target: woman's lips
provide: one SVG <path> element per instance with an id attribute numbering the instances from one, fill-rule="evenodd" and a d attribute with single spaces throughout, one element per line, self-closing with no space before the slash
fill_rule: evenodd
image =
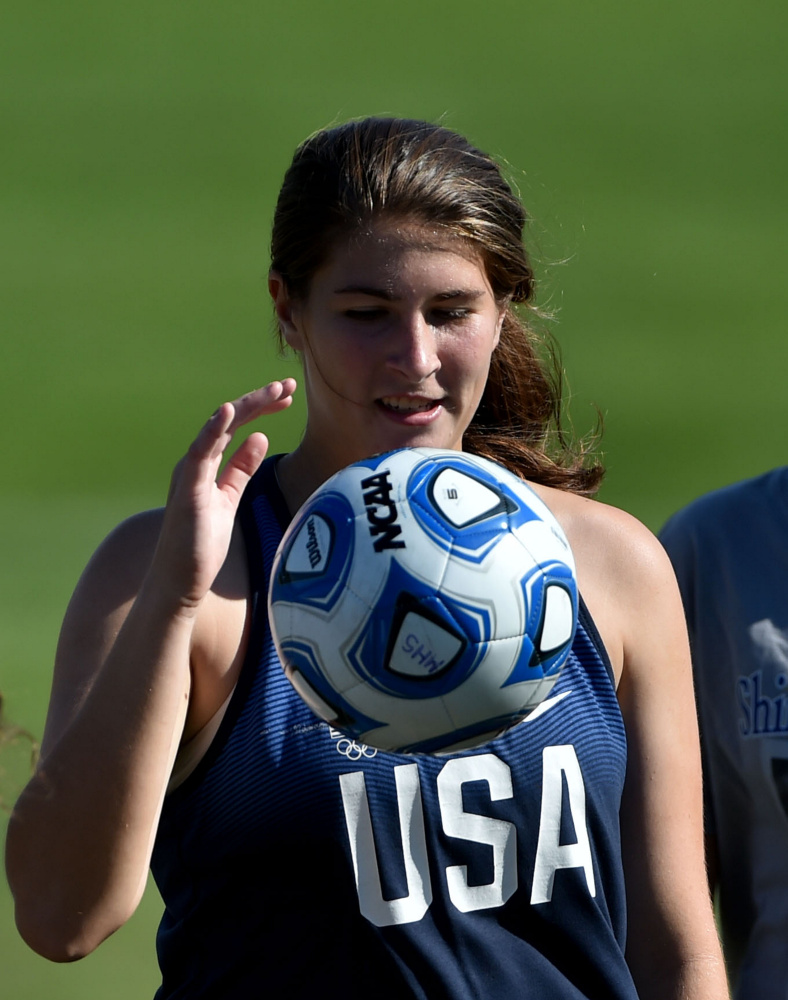
<path id="1" fill-rule="evenodd" d="M 378 400 L 379 407 L 388 415 L 402 422 L 419 424 L 428 422 L 436 418 L 442 408 L 442 400 L 410 396 L 385 396 Z"/>

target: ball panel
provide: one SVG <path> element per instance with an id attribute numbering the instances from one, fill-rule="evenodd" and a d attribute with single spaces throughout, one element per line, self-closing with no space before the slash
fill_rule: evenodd
<path id="1" fill-rule="evenodd" d="M 328 611 L 304 603 L 279 601 L 271 607 L 269 615 L 274 642 L 282 662 L 299 662 L 304 672 L 319 689 L 325 683 L 338 695 L 358 683 L 358 675 L 349 659 L 347 646 L 356 638 L 355 632 L 367 619 L 370 613 L 369 603 L 346 589 L 341 602 Z"/>
<path id="2" fill-rule="evenodd" d="M 542 621 L 535 645 L 541 655 L 549 654 L 564 647 L 572 638 L 576 613 L 571 595 L 564 584 L 548 582 L 545 588 L 544 608 Z"/>
<path id="3" fill-rule="evenodd" d="M 390 642 L 384 662 L 386 669 L 399 676 L 426 680 L 440 676 L 454 665 L 467 647 L 467 640 L 441 618 L 431 616 L 423 603 L 404 599 L 399 601 L 398 613 L 393 620 L 390 635 Z"/>
<path id="4" fill-rule="evenodd" d="M 443 593 L 451 596 L 452 606 L 457 605 L 468 618 L 465 628 L 472 641 L 522 635 L 526 627 L 527 610 L 522 584 L 524 569 L 530 571 L 530 559 L 524 559 L 522 548 L 514 537 L 507 532 L 497 534 L 497 543 L 479 563 L 469 563 L 453 548 L 444 576 Z"/>
<path id="5" fill-rule="evenodd" d="M 331 725 L 335 725 L 341 720 L 343 713 L 337 706 L 326 701 L 307 679 L 300 670 L 289 663 L 286 668 L 286 675 L 297 692 L 313 712 Z"/>
<path id="6" fill-rule="evenodd" d="M 487 520 L 511 509 L 507 497 L 498 490 L 482 482 L 477 478 L 455 468 L 442 468 L 429 479 L 427 491 L 431 504 L 454 529 L 465 529 L 470 525 Z"/>
<path id="7" fill-rule="evenodd" d="M 292 525 L 277 561 L 277 571 L 271 575 L 270 596 L 273 601 L 288 600 L 330 609 L 340 599 L 349 576 L 355 553 L 355 513 L 347 498 L 340 493 L 327 492 L 320 500 L 319 509 L 313 505 L 302 509 L 303 513 Z"/>
<path id="8" fill-rule="evenodd" d="M 542 697 L 544 676 L 540 668 L 529 667 L 533 647 L 530 641 L 525 643 L 516 637 L 497 639 L 492 644 L 494 655 L 491 660 L 495 670 L 477 672 L 459 692 L 452 692 L 444 697 L 444 701 L 457 729 L 471 725 L 474 719 L 509 717 L 513 722 L 526 716 Z"/>
<path id="9" fill-rule="evenodd" d="M 308 516 L 293 537 L 292 541 L 282 560 L 280 572 L 281 579 L 288 582 L 296 578 L 306 577 L 311 579 L 323 576 L 330 561 L 334 544 L 334 527 L 332 521 L 320 512 L 314 512 Z"/>
<path id="10" fill-rule="evenodd" d="M 535 564 L 549 564 L 553 562 L 564 564 L 571 569 L 573 576 L 575 568 L 573 556 L 568 541 L 559 526 L 555 523 L 539 520 L 524 523 L 513 527 L 513 533 Z"/>
<path id="11" fill-rule="evenodd" d="M 513 517 L 530 517 L 527 506 L 518 504 L 512 490 L 499 481 L 498 472 L 505 471 L 477 457 L 448 452 L 431 452 L 427 449 L 418 449 L 425 458 L 412 472 L 408 486 L 410 506 L 427 534 L 451 537 L 453 553 L 472 562 L 481 561 L 510 525 Z"/>
<path id="12" fill-rule="evenodd" d="M 372 725 L 359 730 L 356 738 L 361 742 L 385 750 L 401 750 L 415 746 L 426 737 L 433 738 L 437 732 L 439 741 L 447 741 L 444 735 L 453 732 L 453 723 L 441 697 L 417 700 L 401 699 L 376 689 L 365 683 L 360 683 L 346 694 L 347 702 L 363 717 L 385 719 L 383 724 Z"/>
<path id="13" fill-rule="evenodd" d="M 299 695 L 313 712 L 321 719 L 350 735 L 354 736 L 380 728 L 383 724 L 380 720 L 364 714 L 358 707 L 332 689 L 323 676 L 311 667 L 308 650 L 291 649 L 291 657 L 284 665 L 285 674 Z"/>

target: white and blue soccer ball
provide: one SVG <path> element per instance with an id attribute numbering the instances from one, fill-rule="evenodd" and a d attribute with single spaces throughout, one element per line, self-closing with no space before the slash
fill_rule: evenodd
<path id="1" fill-rule="evenodd" d="M 356 463 L 335 474 L 306 501 L 284 535 L 274 561 L 269 590 L 269 615 L 277 651 L 292 685 L 317 715 L 358 742 L 382 749 L 409 752 L 441 752 L 480 745 L 522 720 L 548 696 L 570 651 L 576 625 L 578 600 L 573 556 L 564 533 L 549 509 L 526 483 L 496 463 L 464 452 L 418 448 L 398 450 Z"/>

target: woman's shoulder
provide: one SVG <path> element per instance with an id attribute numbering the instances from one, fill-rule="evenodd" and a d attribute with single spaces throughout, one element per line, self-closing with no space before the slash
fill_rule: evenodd
<path id="1" fill-rule="evenodd" d="M 597 567 L 609 566 L 619 572 L 639 572 L 650 565 L 662 563 L 665 558 L 664 550 L 653 532 L 633 515 L 620 508 L 570 492 L 539 486 L 534 487 L 561 525 L 577 557 L 591 558 Z"/>
<path id="2" fill-rule="evenodd" d="M 151 509 L 130 516 L 118 524 L 101 542 L 93 553 L 81 575 L 70 604 L 71 611 L 83 605 L 94 613 L 100 613 L 102 608 L 114 607 L 133 599 L 149 567 L 158 539 L 163 517 L 163 509 Z"/>
<path id="3" fill-rule="evenodd" d="M 133 514 L 122 521 L 108 533 L 95 550 L 82 574 L 78 587 L 105 588 L 115 592 L 119 589 L 137 590 L 148 571 L 158 543 L 164 517 L 164 508 L 153 508 Z M 245 559 L 240 527 L 237 525 L 226 561 L 216 579 L 216 586 L 211 590 L 236 596 L 239 590 L 245 592 L 244 574 L 245 568 Z"/>
<path id="4" fill-rule="evenodd" d="M 156 508 L 137 513 L 120 522 L 101 542 L 86 565 L 72 595 L 64 622 L 64 634 L 98 628 L 115 633 L 122 623 L 144 584 L 154 558 L 164 518 L 164 508 Z M 235 623 L 245 612 L 237 610 L 239 605 L 245 605 L 248 590 L 245 552 L 240 530 L 237 526 L 226 559 L 206 597 L 195 621 L 193 647 L 197 654 L 206 647 L 210 650 L 217 644 L 216 636 L 226 634 L 228 622 Z"/>
<path id="5" fill-rule="evenodd" d="M 150 555 L 157 543 L 164 516 L 164 507 L 157 507 L 133 513 L 117 524 L 106 536 L 97 548 L 94 558 L 103 556 L 116 557 L 126 554 L 143 558 Z"/>
<path id="6" fill-rule="evenodd" d="M 560 523 L 569 541 L 576 563 L 578 587 L 606 646 L 617 679 L 622 675 L 626 650 L 640 631 L 644 612 L 657 613 L 662 607 L 669 616 L 675 614 L 677 589 L 671 564 L 658 539 L 645 525 L 628 512 L 605 503 L 555 489 L 536 487 L 537 491 Z"/>
<path id="7" fill-rule="evenodd" d="M 115 527 L 99 545 L 82 574 L 67 609 L 60 640 L 60 662 L 74 659 L 65 654 L 74 646 L 80 648 L 87 638 L 93 647 L 107 649 L 113 642 L 143 586 L 155 553 L 164 517 L 164 509 L 151 509 L 130 516 Z M 191 644 L 192 687 L 185 736 L 200 728 L 226 698 L 237 679 L 245 650 L 248 587 L 245 552 L 240 530 L 236 529 L 225 561 L 204 601 L 195 620 Z"/>

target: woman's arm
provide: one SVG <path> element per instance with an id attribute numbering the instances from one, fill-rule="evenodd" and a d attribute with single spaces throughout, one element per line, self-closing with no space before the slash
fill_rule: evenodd
<path id="1" fill-rule="evenodd" d="M 268 443 L 262 434 L 251 434 L 219 473 L 223 456 L 236 428 L 257 416 L 281 410 L 290 403 L 295 383 L 274 383 L 220 409 L 210 419 L 175 470 L 166 509 L 131 519 L 114 532 L 91 560 L 72 598 L 62 629 L 40 764 L 14 809 L 8 828 L 6 862 L 20 932 L 33 949 L 55 961 L 69 961 L 89 953 L 131 915 L 141 897 L 167 782 L 186 718 L 192 684 L 191 669 L 207 596 L 229 552 L 237 504 L 248 481 L 264 457 Z"/>
<path id="2" fill-rule="evenodd" d="M 704 861 L 700 750 L 687 636 L 680 597 L 670 563 L 656 539 L 639 523 L 621 514 L 614 546 L 616 598 L 621 610 L 621 639 L 623 658 L 619 697 L 628 735 L 628 769 L 621 811 L 621 831 L 628 900 L 628 960 L 642 1000 L 723 1000 L 729 996 L 721 951 L 714 921 Z"/>
<path id="3" fill-rule="evenodd" d="M 165 603 L 157 589 L 155 576 L 143 580 L 155 543 L 158 518 L 155 513 L 136 518 L 120 527 L 99 549 L 82 577 L 69 606 L 59 640 L 50 705 L 39 766 L 16 804 L 9 824 L 6 853 L 8 879 L 15 898 L 18 929 L 29 945 L 45 957 L 61 962 L 84 956 L 130 917 L 144 888 L 155 826 L 184 721 L 190 686 L 189 655 L 193 622 Z"/>

